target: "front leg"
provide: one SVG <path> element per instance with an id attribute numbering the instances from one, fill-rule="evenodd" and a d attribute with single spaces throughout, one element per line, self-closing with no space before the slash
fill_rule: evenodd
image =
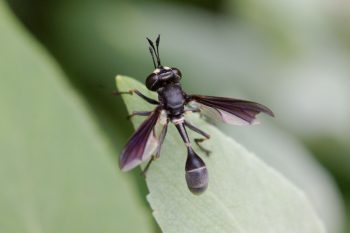
<path id="1" fill-rule="evenodd" d="M 129 94 L 131 95 L 135 93 L 136 94 L 147 102 L 151 104 L 158 105 L 159 105 L 159 102 L 158 101 L 146 96 L 137 90 L 135 89 L 131 89 L 133 90 L 125 91 L 117 91 L 113 93 L 114 96 L 118 96 L 124 94 Z"/>
<path id="2" fill-rule="evenodd" d="M 152 111 L 133 111 L 129 116 L 128 114 L 127 118 L 129 121 L 132 117 L 137 116 L 148 116 L 152 113 L 154 112 Z"/>

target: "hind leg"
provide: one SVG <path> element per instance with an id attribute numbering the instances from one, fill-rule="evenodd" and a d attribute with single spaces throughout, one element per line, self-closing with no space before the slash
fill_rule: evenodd
<path id="1" fill-rule="evenodd" d="M 185 120 L 184 123 L 188 128 L 199 134 L 200 134 L 205 137 L 203 138 L 198 138 L 194 139 L 195 142 L 202 151 L 208 156 L 210 155 L 211 151 L 205 148 L 201 145 L 201 143 L 209 139 L 210 139 L 210 135 L 198 128 L 189 122 Z"/>

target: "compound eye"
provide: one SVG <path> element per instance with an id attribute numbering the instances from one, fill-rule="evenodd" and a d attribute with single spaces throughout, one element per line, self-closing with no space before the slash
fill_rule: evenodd
<path id="1" fill-rule="evenodd" d="M 182 77 L 182 74 L 180 70 L 174 67 L 172 68 L 171 68 L 173 72 L 176 76 Z"/>
<path id="2" fill-rule="evenodd" d="M 158 75 L 154 73 L 151 73 L 147 78 L 145 83 L 147 88 L 152 91 L 156 91 L 158 88 Z"/>

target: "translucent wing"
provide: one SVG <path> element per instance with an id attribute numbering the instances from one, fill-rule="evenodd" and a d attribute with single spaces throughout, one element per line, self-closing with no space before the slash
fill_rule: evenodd
<path id="1" fill-rule="evenodd" d="M 132 169 L 137 166 L 144 161 L 148 160 L 159 145 L 159 140 L 156 135 L 155 127 L 159 118 L 161 112 L 157 107 L 154 112 L 142 123 L 136 131 L 131 137 L 127 143 L 120 157 L 120 167 L 122 171 L 127 171 Z"/>
<path id="2" fill-rule="evenodd" d="M 229 98 L 209 96 L 195 95 L 191 95 L 189 98 L 191 104 L 197 105 L 203 114 L 213 119 L 221 121 L 225 123 L 239 125 L 246 125 L 259 123 L 256 118 L 256 115 L 262 112 L 271 116 L 274 116 L 273 112 L 265 106 L 254 102 L 243 100 Z"/>

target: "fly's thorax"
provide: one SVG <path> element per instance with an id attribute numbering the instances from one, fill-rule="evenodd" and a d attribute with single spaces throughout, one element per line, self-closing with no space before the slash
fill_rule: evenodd
<path id="1" fill-rule="evenodd" d="M 184 110 L 185 100 L 184 94 L 183 92 L 180 84 L 174 84 L 172 83 L 167 85 L 163 88 L 161 90 L 159 93 L 160 95 L 165 108 L 169 113 L 171 115 L 179 115 L 183 114 Z"/>

